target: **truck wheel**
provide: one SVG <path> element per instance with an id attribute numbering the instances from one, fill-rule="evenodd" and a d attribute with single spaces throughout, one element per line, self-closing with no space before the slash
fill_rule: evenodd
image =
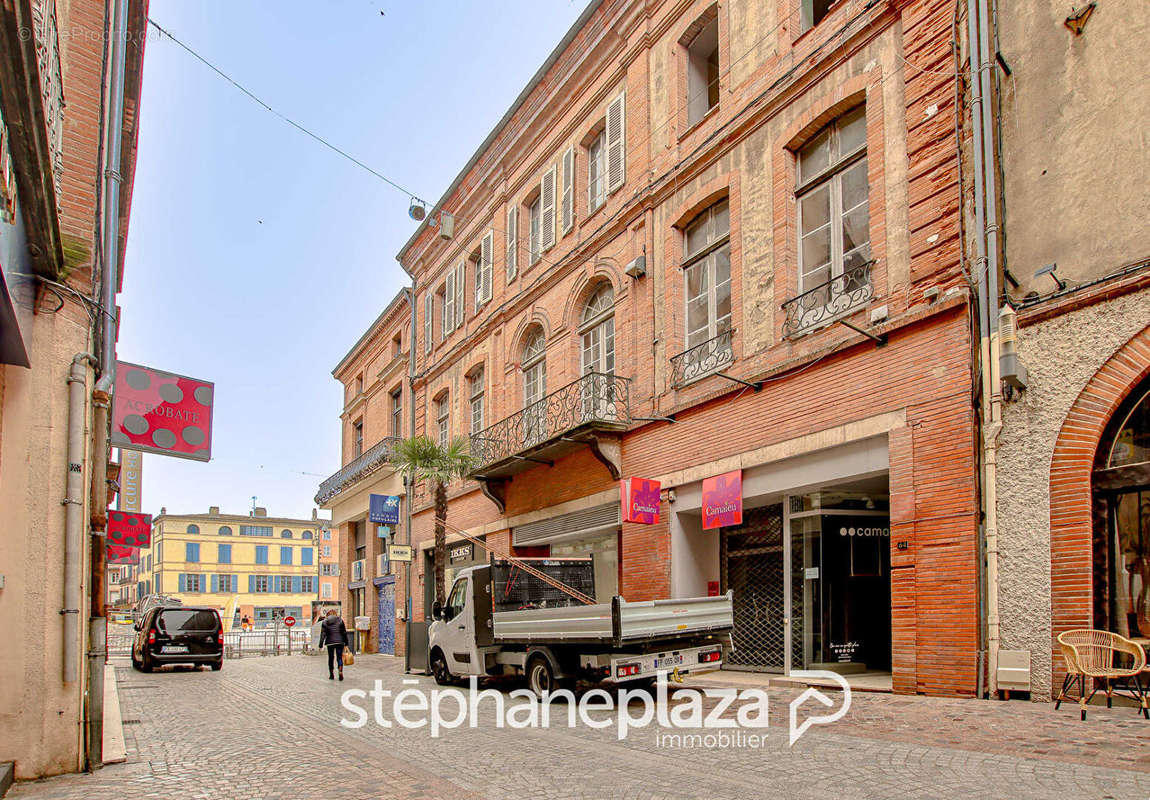
<path id="1" fill-rule="evenodd" d="M 548 659 L 541 656 L 536 656 L 527 667 L 528 687 L 537 697 L 542 697 L 544 692 L 553 692 L 556 688 L 556 681 L 553 669 Z"/>
<path id="2" fill-rule="evenodd" d="M 445 658 L 441 652 L 436 651 L 432 657 L 431 664 L 431 670 L 435 680 L 438 685 L 445 686 L 453 685 L 455 682 L 454 676 L 449 671 Z"/>

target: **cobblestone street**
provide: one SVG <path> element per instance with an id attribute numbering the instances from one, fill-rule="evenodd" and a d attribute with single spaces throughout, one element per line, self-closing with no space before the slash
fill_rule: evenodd
<path id="1" fill-rule="evenodd" d="M 382 728 L 371 722 L 358 731 L 340 727 L 340 694 L 349 687 L 370 690 L 376 678 L 394 693 L 406 687 L 399 660 L 367 655 L 348 669 L 345 683 L 330 682 L 319 658 L 296 656 L 228 661 L 222 672 L 182 671 L 141 674 L 124 665 L 117 670 L 129 760 L 92 774 L 67 776 L 13 787 L 12 798 L 235 798 L 696 797 L 862 798 L 875 797 L 1145 798 L 1150 795 L 1150 725 L 1130 708 L 1093 708 L 1083 724 L 1073 704 L 1056 713 L 1050 704 L 996 703 L 855 693 L 851 712 L 837 724 L 813 727 L 791 748 L 787 742 L 787 704 L 796 691 L 771 688 L 771 726 L 764 748 L 660 748 L 654 729 L 634 730 L 620 742 L 614 728 L 495 729 L 493 712 L 481 713 L 479 727 L 448 730 L 437 740 L 425 729 Z M 419 687 L 432 688 L 432 680 L 419 676 Z"/>

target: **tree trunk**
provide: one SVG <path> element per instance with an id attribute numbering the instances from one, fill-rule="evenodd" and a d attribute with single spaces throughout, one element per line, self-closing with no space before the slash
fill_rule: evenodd
<path id="1" fill-rule="evenodd" d="M 446 552 L 446 531 L 445 526 L 448 510 L 447 487 L 443 482 L 436 482 L 434 488 L 435 517 L 434 540 L 435 588 L 436 601 L 443 605 L 446 599 L 445 582 Z"/>

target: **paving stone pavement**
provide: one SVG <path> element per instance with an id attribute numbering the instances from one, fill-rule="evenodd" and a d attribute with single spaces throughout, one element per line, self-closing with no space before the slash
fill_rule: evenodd
<path id="1" fill-rule="evenodd" d="M 480 705 L 478 726 L 447 730 L 433 739 L 428 730 L 368 725 L 356 731 L 340 726 L 339 719 L 353 717 L 339 702 L 343 689 L 370 690 L 377 679 L 395 694 L 414 679 L 418 688 L 431 689 L 430 678 L 403 675 L 401 662 L 384 656 L 361 656 L 343 684 L 327 680 L 324 664 L 312 656 L 246 658 L 227 662 L 222 672 L 173 670 L 142 675 L 124 665 L 117 668 L 129 761 L 91 773 L 17 785 L 8 797 L 71 800 L 155 798 L 452 798 L 690 797 L 871 798 L 889 797 L 1150 798 L 1150 725 L 1131 709 L 1093 709 L 1084 724 L 1073 707 L 1055 712 L 1050 704 L 998 703 L 855 693 L 851 711 L 836 724 L 812 727 L 793 747 L 788 746 L 786 708 L 796 689 L 770 689 L 771 725 L 762 747 L 672 747 L 654 729 L 635 730 L 619 741 L 614 725 L 602 730 L 585 726 L 517 729 L 495 727 L 494 700 Z M 551 713 L 565 719 L 564 705 Z"/>

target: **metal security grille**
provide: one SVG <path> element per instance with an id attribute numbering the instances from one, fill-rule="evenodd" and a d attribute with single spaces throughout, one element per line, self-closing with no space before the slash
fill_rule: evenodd
<path id="1" fill-rule="evenodd" d="M 782 505 L 744 510 L 744 523 L 737 527 L 724 528 L 722 532 L 720 558 L 722 591 L 732 590 L 734 609 L 733 650 L 725 659 L 725 667 L 742 670 L 782 672 L 784 667 L 784 601 L 783 524 Z"/>

